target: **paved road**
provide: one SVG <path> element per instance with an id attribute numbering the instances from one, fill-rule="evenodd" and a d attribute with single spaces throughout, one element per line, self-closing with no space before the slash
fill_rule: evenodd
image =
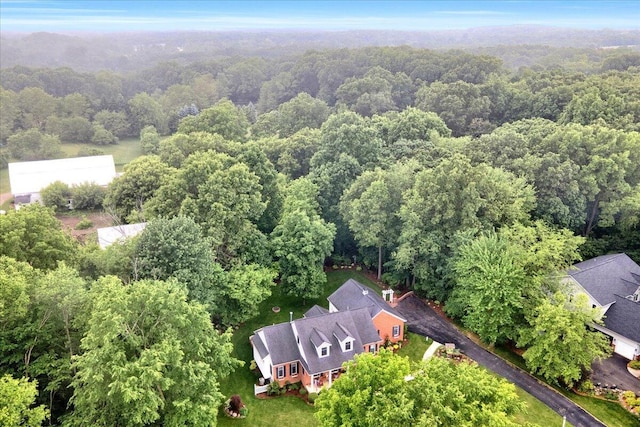
<path id="1" fill-rule="evenodd" d="M 544 403 L 559 414 L 567 416 L 567 421 L 576 427 L 606 426 L 568 399 L 547 386 L 543 385 L 536 379 L 520 369 L 514 367 L 476 344 L 464 335 L 454 326 L 441 317 L 437 313 L 418 298 L 413 295 L 400 302 L 396 308 L 408 321 L 409 331 L 431 338 L 441 343 L 453 343 L 472 359 L 523 389 Z"/>

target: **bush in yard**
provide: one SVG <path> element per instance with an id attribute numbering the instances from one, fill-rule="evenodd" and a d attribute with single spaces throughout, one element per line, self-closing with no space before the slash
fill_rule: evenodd
<path id="1" fill-rule="evenodd" d="M 268 384 L 267 393 L 269 396 L 273 396 L 281 394 L 280 393 L 280 388 L 279 384 L 275 381 L 272 381 L 272 382 Z"/>
<path id="2" fill-rule="evenodd" d="M 635 369 L 640 370 L 640 360 L 633 360 L 628 363 L 628 367 L 632 368 L 630 369 Z"/>
<path id="3" fill-rule="evenodd" d="M 68 185 L 60 181 L 56 181 L 41 190 L 41 195 L 44 206 L 53 207 L 55 211 L 59 211 L 63 209 L 67 209 L 70 197 L 72 193 Z"/>
<path id="4" fill-rule="evenodd" d="M 307 394 L 307 392 L 306 388 L 302 387 L 301 387 L 299 391 L 299 393 L 302 397 L 303 396 Z"/>
<path id="5" fill-rule="evenodd" d="M 582 393 L 590 395 L 594 393 L 594 386 L 591 380 L 587 379 L 586 379 L 580 383 L 578 387 L 578 391 Z"/>
<path id="6" fill-rule="evenodd" d="M 85 216 L 87 215 L 83 215 L 82 220 L 76 225 L 75 229 L 78 230 L 84 230 L 93 227 L 93 223 Z"/>
<path id="7" fill-rule="evenodd" d="M 318 397 L 318 393 L 309 393 L 308 398 L 308 402 L 312 404 L 314 404 L 316 400 Z"/>
<path id="8" fill-rule="evenodd" d="M 85 182 L 81 184 L 73 186 L 71 189 L 71 193 L 75 209 L 86 210 L 94 210 L 102 207 L 102 205 L 105 195 L 106 189 L 94 183 Z"/>
<path id="9" fill-rule="evenodd" d="M 241 408 L 243 407 L 243 404 L 240 396 L 238 395 L 232 395 L 229 401 L 229 409 L 235 413 L 239 413 Z"/>
<path id="10" fill-rule="evenodd" d="M 296 382 L 288 385 L 288 390 L 293 391 L 299 390 L 301 388 L 301 384 L 300 382 Z"/>

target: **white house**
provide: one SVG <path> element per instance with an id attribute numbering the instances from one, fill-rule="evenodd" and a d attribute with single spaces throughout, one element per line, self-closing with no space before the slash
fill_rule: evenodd
<path id="1" fill-rule="evenodd" d="M 602 309 L 604 325 L 594 325 L 594 327 L 610 337 L 614 348 L 614 352 L 628 359 L 633 359 L 640 356 L 640 266 L 625 254 L 624 253 L 600 256 L 574 265 L 565 281 L 588 296 L 592 307 Z"/>
<path id="2" fill-rule="evenodd" d="M 112 154 L 100 156 L 82 157 L 37 161 L 9 163 L 8 167 L 11 192 L 14 197 L 15 205 L 27 204 L 41 200 L 40 193 L 42 189 L 55 182 L 60 181 L 70 186 L 86 183 L 94 183 L 101 186 L 107 186 L 116 176 L 115 166 Z"/>

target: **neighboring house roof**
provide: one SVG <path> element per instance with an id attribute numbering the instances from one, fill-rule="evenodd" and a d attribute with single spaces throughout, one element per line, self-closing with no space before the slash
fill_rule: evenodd
<path id="1" fill-rule="evenodd" d="M 622 296 L 616 296 L 616 300 L 607 311 L 604 320 L 605 326 L 612 331 L 616 332 L 636 342 L 640 343 L 640 303 L 632 301 Z"/>
<path id="2" fill-rule="evenodd" d="M 406 322 L 404 318 L 376 293 L 366 286 L 353 279 L 350 279 L 326 299 L 338 310 L 342 311 L 359 308 L 367 307 L 372 317 L 376 316 L 379 312 L 384 310 Z"/>
<path id="3" fill-rule="evenodd" d="M 56 181 L 60 181 L 69 185 L 77 185 L 87 182 L 91 182 L 103 186 L 108 185 L 116 175 L 115 167 L 112 155 L 82 157 L 39 161 L 8 163 L 11 191 L 13 195 L 36 193 Z"/>
<path id="4" fill-rule="evenodd" d="M 101 228 L 97 229 L 98 239 L 99 246 L 103 249 L 117 242 L 136 235 L 143 231 L 146 226 L 146 223 L 136 223 L 134 224 L 128 224 L 110 227 Z"/>
<path id="5" fill-rule="evenodd" d="M 625 254 L 621 253 L 597 257 L 574 265 L 568 273 L 586 292 L 602 306 L 610 305 L 605 314 L 604 325 L 608 329 L 640 343 L 640 302 L 632 301 L 629 297 L 640 292 L 640 266 Z"/>

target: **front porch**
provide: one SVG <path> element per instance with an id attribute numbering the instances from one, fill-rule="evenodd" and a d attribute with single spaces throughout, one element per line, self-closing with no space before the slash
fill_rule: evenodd
<path id="1" fill-rule="evenodd" d="M 341 368 L 340 368 L 312 375 L 308 378 L 308 382 L 303 384 L 309 393 L 316 393 L 320 392 L 323 388 L 330 388 L 332 384 L 340 375 L 344 370 Z"/>

